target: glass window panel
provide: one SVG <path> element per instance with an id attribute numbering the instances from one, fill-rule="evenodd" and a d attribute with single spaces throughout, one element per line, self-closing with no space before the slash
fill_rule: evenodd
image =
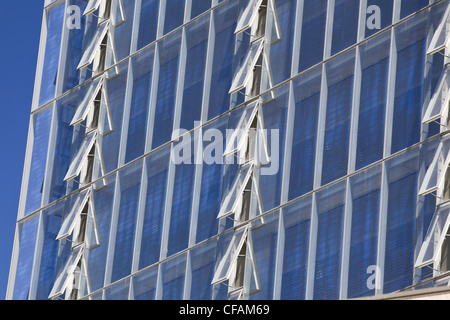
<path id="1" fill-rule="evenodd" d="M 445 48 L 448 44 L 450 32 L 449 18 L 450 14 L 450 4 L 444 13 L 438 26 L 428 47 L 427 54 L 432 54 L 437 52 Z"/>
<path id="2" fill-rule="evenodd" d="M 19 231 L 19 242 L 17 246 L 19 250 L 14 285 L 13 300 L 26 300 L 29 298 L 30 290 L 30 284 L 33 267 L 33 263 L 35 252 L 39 219 L 35 217 L 34 219 L 18 225 Z"/>
<path id="3" fill-rule="evenodd" d="M 50 195 L 49 202 L 52 202 L 67 194 L 67 183 L 63 180 L 69 168 L 71 156 L 72 144 L 75 132 L 74 126 L 69 125 L 77 109 L 79 101 L 79 93 L 77 89 L 57 101 L 56 114 L 57 127 L 55 148 L 52 161 L 53 165 L 51 178 Z"/>
<path id="4" fill-rule="evenodd" d="M 191 290 L 189 298 L 191 300 L 211 300 L 213 291 L 213 286 L 210 285 L 214 275 L 214 269 L 216 256 L 217 240 L 213 239 L 195 248 L 190 251 L 190 256 L 192 272 L 191 277 Z"/>
<path id="5" fill-rule="evenodd" d="M 230 97 L 228 93 L 232 83 L 235 40 L 234 32 L 236 24 L 238 12 L 238 2 L 234 1 L 229 1 L 216 8 L 213 12 L 215 34 L 214 35 L 212 71 L 210 83 L 211 90 L 214 90 L 214 94 L 209 95 L 209 100 L 208 119 L 211 119 L 221 114 L 229 109 L 230 103 Z"/>
<path id="6" fill-rule="evenodd" d="M 251 229 L 251 233 L 254 253 L 254 257 L 256 264 L 256 270 L 260 283 L 261 290 L 249 295 L 249 299 L 254 300 L 272 300 L 273 298 L 274 280 L 278 238 L 279 216 L 279 211 L 264 216 L 265 221 L 263 225 L 257 224 Z M 254 285 L 250 285 L 250 289 L 254 289 Z M 249 259 L 247 259 L 246 263 L 250 263 Z M 246 277 L 250 276 L 248 273 Z"/>
<path id="7" fill-rule="evenodd" d="M 110 172 L 116 169 L 118 165 L 118 160 L 121 136 L 122 119 L 125 100 L 125 93 L 127 85 L 128 67 L 128 61 L 124 61 L 123 63 L 119 64 L 120 74 L 112 79 L 106 80 L 107 82 L 109 104 L 114 131 L 107 134 L 102 137 L 102 149 L 103 159 L 105 166 L 105 172 Z"/>
<path id="8" fill-rule="evenodd" d="M 43 233 L 43 242 L 41 255 L 39 265 L 40 265 L 35 300 L 47 300 L 53 286 L 56 275 L 59 247 L 59 241 L 55 240 L 63 221 L 65 202 L 61 201 L 43 211 L 42 217 Z"/>
<path id="9" fill-rule="evenodd" d="M 94 101 L 96 98 L 103 84 L 103 77 L 99 77 L 89 83 L 89 87 L 83 97 L 70 124 L 75 125 L 80 123 L 85 120 L 90 110 L 94 105 Z"/>
<path id="10" fill-rule="evenodd" d="M 249 80 L 253 70 L 262 52 L 264 45 L 265 40 L 266 39 L 262 38 L 252 43 L 251 44 L 249 50 L 243 62 L 233 80 L 232 85 L 228 93 L 233 93 L 242 89 L 246 86 Z"/>
<path id="11" fill-rule="evenodd" d="M 319 113 L 321 82 L 322 68 L 314 68 L 313 70 L 293 80 L 293 85 L 295 104 L 295 109 L 292 144 L 291 163 L 289 182 L 289 192 L 288 199 L 291 200 L 312 190 L 314 181 L 315 158 L 317 141 L 317 130 Z"/>
<path id="12" fill-rule="evenodd" d="M 448 109 L 450 98 L 450 68 L 447 66 L 442 72 L 439 82 L 426 109 L 422 122 L 428 123 L 429 122 L 439 120 L 439 118 L 443 116 L 446 110 L 448 113 Z"/>
<path id="13" fill-rule="evenodd" d="M 310 233 L 312 202 L 312 197 L 309 195 L 283 208 L 283 223 L 282 227 L 284 232 L 283 241 L 283 265 L 281 283 L 281 300 L 305 300 L 308 263 Z"/>
<path id="14" fill-rule="evenodd" d="M 42 105 L 54 98 L 55 94 L 57 75 L 59 63 L 61 40 L 64 23 L 65 5 L 61 4 L 47 12 L 47 34 L 41 82 L 40 87 L 39 105 Z"/>
<path id="15" fill-rule="evenodd" d="M 271 69 L 274 85 L 275 85 L 289 78 L 291 74 L 291 66 L 293 46 L 293 42 L 295 30 L 297 0 L 286 0 L 284 1 L 274 1 L 276 8 L 276 14 L 278 15 L 273 18 L 277 20 L 274 23 L 278 22 L 281 29 L 281 38 L 279 41 L 275 41 L 270 47 L 270 59 L 272 68 Z M 272 32 L 272 41 L 275 40 L 275 29 Z M 316 31 L 314 31 L 315 36 L 317 37 Z"/>
<path id="16" fill-rule="evenodd" d="M 316 0 L 314 1 L 304 1 L 301 36 L 300 50 L 299 71 L 300 72 L 322 61 L 324 49 L 324 43 L 327 12 L 327 0 Z"/>
<path id="17" fill-rule="evenodd" d="M 129 119 L 127 141 L 127 146 L 125 162 L 127 163 L 144 154 L 146 141 L 147 125 L 148 111 L 150 106 L 151 83 L 153 71 L 154 47 L 152 46 L 147 48 L 131 58 L 132 60 L 133 85 Z"/>
<path id="18" fill-rule="evenodd" d="M 111 282 L 114 282 L 130 274 L 131 270 L 134 249 L 135 235 L 141 182 L 142 168 L 142 159 L 119 171 L 120 193 L 117 228 L 115 242 L 113 264 Z"/>
<path id="19" fill-rule="evenodd" d="M 158 270 L 159 265 L 150 268 L 134 276 L 133 278 L 134 300 L 155 300 L 157 282 Z"/>
<path id="20" fill-rule="evenodd" d="M 346 181 L 344 180 L 320 191 L 317 194 L 318 225 L 314 279 L 314 291 L 313 300 L 335 300 L 339 299 L 342 250 L 345 204 Z"/>
<path id="21" fill-rule="evenodd" d="M 72 250 L 68 258 L 64 264 L 64 266 L 60 273 L 56 278 L 54 286 L 51 291 L 49 297 L 50 299 L 54 299 L 63 294 L 67 286 L 70 279 L 70 275 L 73 274 L 74 270 L 81 258 L 83 251 L 83 246 L 78 246 Z"/>
<path id="22" fill-rule="evenodd" d="M 162 227 L 163 221 L 165 204 L 167 179 L 170 160 L 170 145 L 166 147 L 159 149 L 150 155 L 145 159 L 147 180 L 147 190 L 144 215 L 141 244 L 139 266 L 140 270 L 158 261 L 160 256 L 160 251 Z"/>
<path id="23" fill-rule="evenodd" d="M 134 20 L 134 14 L 135 0 L 119 0 L 122 1 L 126 19 L 124 22 L 119 24 L 114 27 L 114 40 L 117 57 L 117 62 L 125 58 L 130 55 L 131 38 Z M 120 16 L 117 13 L 117 19 L 118 21 Z M 117 8 L 118 13 L 120 8 Z"/>
<path id="24" fill-rule="evenodd" d="M 88 188 L 77 194 L 73 197 L 75 198 L 71 204 L 68 215 L 66 216 L 59 232 L 56 237 L 56 240 L 60 240 L 69 236 L 73 230 L 77 219 L 81 213 L 89 198 L 91 193 L 90 192 L 91 189 Z"/>
<path id="25" fill-rule="evenodd" d="M 226 195 L 222 203 L 220 212 L 216 218 L 219 219 L 227 216 L 234 213 L 239 202 L 241 198 L 245 187 L 251 176 L 253 172 L 253 164 L 250 163 L 242 166 L 239 171 L 238 175 L 237 175 L 230 191 Z"/>
<path id="26" fill-rule="evenodd" d="M 215 272 L 214 277 L 211 284 L 216 284 L 224 281 L 229 279 L 233 266 L 236 262 L 239 253 L 245 241 L 247 236 L 248 228 L 244 227 L 239 229 L 234 232 L 232 237 L 229 243 L 226 251 L 222 257 L 216 268 Z"/>
<path id="27" fill-rule="evenodd" d="M 335 3 L 333 25 L 332 45 L 331 52 L 331 56 L 339 52 L 352 45 L 356 42 L 357 38 L 360 0 L 336 0 Z"/>
<path id="28" fill-rule="evenodd" d="M 95 211 L 99 233 L 100 239 L 100 245 L 89 250 L 88 258 L 87 260 L 92 292 L 104 287 L 104 283 L 106 264 L 107 255 L 109 244 L 111 222 L 113 207 L 115 184 L 115 173 L 113 175 L 106 177 L 106 187 L 97 190 L 93 190 L 93 201 L 95 204 Z"/>
<path id="29" fill-rule="evenodd" d="M 407 16 L 411 14 L 416 12 L 425 7 L 429 4 L 429 0 L 402 0 L 400 18 L 402 19 Z"/>
<path id="30" fill-rule="evenodd" d="M 378 236 L 380 204 L 381 172 L 381 165 L 376 165 L 350 178 L 352 209 L 351 235 L 350 246 L 348 289 L 347 298 L 375 295 L 374 291 L 368 288 L 367 283 L 369 267 L 377 265 L 378 245 Z"/>
<path id="31" fill-rule="evenodd" d="M 138 39 L 137 50 L 139 50 L 148 44 L 152 43 L 156 38 L 157 28 L 159 9 L 159 0 L 142 0 L 141 5 L 140 17 Z"/>
<path id="32" fill-rule="evenodd" d="M 354 68 L 354 57 L 355 51 L 351 50 L 330 61 L 326 66 L 327 73 L 328 89 L 325 132 L 322 172 L 322 186 L 347 174 L 349 147 L 349 140 L 353 94 Z"/>
<path id="33" fill-rule="evenodd" d="M 398 25 L 395 30 L 397 42 L 397 64 L 393 121 L 391 154 L 412 145 L 420 140 L 420 129 L 422 113 L 423 93 L 423 82 L 425 63 L 425 54 L 427 17 L 426 12 L 423 14 L 416 15 L 405 23 Z"/>
<path id="34" fill-rule="evenodd" d="M 176 92 L 178 76 L 179 57 L 181 42 L 181 30 L 176 31 L 158 43 L 159 53 L 159 60 L 160 64 L 159 68 L 159 77 L 155 115 L 155 118 L 153 126 L 153 135 L 152 148 L 154 149 L 171 140 L 171 138 L 173 127 L 173 119 L 175 104 Z"/>
<path id="35" fill-rule="evenodd" d="M 33 126 L 32 128 L 33 132 L 33 144 L 31 158 L 30 171 L 28 181 L 28 185 L 25 210 L 25 215 L 30 214 L 41 206 L 42 194 L 46 168 L 46 164 L 49 141 L 52 117 L 53 112 L 53 108 L 50 108 L 39 114 L 32 116 Z"/>
<path id="36" fill-rule="evenodd" d="M 80 61 L 78 65 L 78 69 L 81 69 L 87 66 L 92 63 L 93 60 L 95 55 L 100 48 L 100 46 L 107 33 L 109 30 L 109 22 L 107 22 L 100 25 L 97 30 L 94 37 L 92 38 L 90 43 L 89 44 L 86 48 Z"/>
<path id="37" fill-rule="evenodd" d="M 210 18 L 210 14 L 202 16 L 186 26 L 185 29 L 187 52 L 183 94 L 180 128 L 191 130 L 194 126 L 194 121 L 200 121 L 201 117 L 203 97 L 203 91 L 205 76 L 206 59 L 207 53 Z"/>
<path id="38" fill-rule="evenodd" d="M 356 170 L 381 159 L 383 157 L 384 145 L 385 118 L 386 108 L 390 46 L 390 31 L 387 31 L 372 39 L 360 46 L 361 60 L 361 89 L 360 93 L 358 131 L 356 158 Z"/>
<path id="39" fill-rule="evenodd" d="M 384 276 L 383 293 L 389 293 L 402 289 L 413 284 L 415 241 L 416 219 L 417 193 L 417 186 L 419 162 L 419 148 L 414 148 L 391 159 L 386 163 L 388 178 L 388 196 L 386 226 Z"/>
<path id="40" fill-rule="evenodd" d="M 181 300 L 183 297 L 185 280 L 186 270 L 186 253 L 183 253 L 161 264 L 161 268 L 162 290 L 162 300 Z"/>
<path id="41" fill-rule="evenodd" d="M 83 14 L 86 15 L 90 14 L 96 11 L 99 7 L 102 0 L 89 0 L 88 4 L 87 5 Z"/>
<path id="42" fill-rule="evenodd" d="M 193 18 L 197 16 L 211 8 L 211 0 L 192 0 L 191 13 L 191 18 Z"/>
<path id="43" fill-rule="evenodd" d="M 184 16 L 185 4 L 185 0 L 166 0 L 165 16 L 164 25 L 164 33 L 166 34 L 183 24 Z"/>
<path id="44" fill-rule="evenodd" d="M 439 145 L 432 162 L 426 173 L 420 189 L 419 194 L 421 195 L 435 191 L 441 184 L 450 163 L 450 135 L 445 135 L 442 139 Z"/>
<path id="45" fill-rule="evenodd" d="M 130 288 L 130 280 L 129 278 L 122 281 L 120 282 L 115 284 L 111 287 L 105 289 L 104 294 L 104 300 L 128 300 Z"/>
<path id="46" fill-rule="evenodd" d="M 377 6 L 380 10 L 379 9 L 380 16 L 377 17 L 378 11 L 368 10 L 365 16 L 366 20 L 365 37 L 368 37 L 385 28 L 392 24 L 393 10 L 393 0 L 367 0 L 367 9 L 371 9 L 371 6 Z M 377 27 L 373 28 L 369 28 L 370 24 L 366 22 L 371 22 L 371 23 L 376 22 L 376 20 L 372 22 L 372 16 L 375 19 L 380 19 L 379 30 Z"/>
<path id="47" fill-rule="evenodd" d="M 415 263 L 415 267 L 422 267 L 428 264 L 435 262 L 440 251 L 450 225 L 450 206 L 448 203 L 437 208 L 430 225 L 430 227 L 422 244 L 419 254 Z"/>
<path id="48" fill-rule="evenodd" d="M 64 179 L 66 181 L 74 178 L 79 175 L 83 165 L 87 159 L 88 155 L 95 143 L 97 138 L 97 132 L 95 131 L 86 135 L 81 146 L 73 158 L 69 168 Z"/>
<path id="49" fill-rule="evenodd" d="M 258 14 L 260 8 L 263 1 L 261 0 L 249 0 L 243 11 L 240 16 L 235 30 L 235 33 L 239 33 L 251 27 L 251 26 Z"/>

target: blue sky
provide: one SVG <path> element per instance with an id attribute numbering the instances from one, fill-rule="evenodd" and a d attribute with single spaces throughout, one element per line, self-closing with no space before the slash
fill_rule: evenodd
<path id="1" fill-rule="evenodd" d="M 0 212 L 2 219 L 0 225 L 0 299 L 4 300 L 6 292 L 17 214 L 23 165 L 24 161 L 34 82 L 42 17 L 43 0 L 8 1 L 0 0 L 0 37 L 1 41 L 0 52 L 1 69 L 0 78 L 0 151 Z"/>

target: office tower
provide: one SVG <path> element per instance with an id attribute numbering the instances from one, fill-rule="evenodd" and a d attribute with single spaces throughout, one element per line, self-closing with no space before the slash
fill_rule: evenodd
<path id="1" fill-rule="evenodd" d="M 447 285 L 449 265 L 447 231 L 450 225 L 446 170 L 449 164 L 447 47 L 449 30 L 449 0 L 406 0 L 46 0 L 29 133 L 7 299 L 190 299 L 351 299 Z"/>

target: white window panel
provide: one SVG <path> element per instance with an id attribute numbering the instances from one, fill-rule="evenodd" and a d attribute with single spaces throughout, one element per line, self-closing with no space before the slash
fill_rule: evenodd
<path id="1" fill-rule="evenodd" d="M 247 235 L 248 231 L 248 226 L 241 228 L 236 230 L 224 255 L 219 263 L 217 267 L 211 284 L 214 285 L 229 279 L 236 264 L 237 258 L 246 240 Z"/>
<path id="2" fill-rule="evenodd" d="M 90 188 L 84 190 L 78 194 L 69 213 L 65 219 L 59 232 L 55 240 L 60 240 L 69 236 L 72 232 L 76 223 L 80 216 L 85 206 L 88 201 L 91 194 Z"/>
<path id="3" fill-rule="evenodd" d="M 428 123 L 436 120 L 443 116 L 444 112 L 449 109 L 448 108 L 450 96 L 450 71 L 448 66 L 443 71 L 435 92 L 432 97 L 428 105 L 423 119 L 423 123 Z"/>
<path id="4" fill-rule="evenodd" d="M 99 7 L 102 1 L 103 0 L 89 0 L 88 4 L 87 5 L 83 14 L 84 15 L 88 15 L 96 11 Z"/>
<path id="5" fill-rule="evenodd" d="M 227 156 L 231 154 L 235 153 L 242 148 L 245 144 L 245 140 L 248 135 L 251 125 L 258 112 L 260 103 L 260 101 L 258 100 L 246 106 L 236 127 L 232 133 L 227 144 L 224 152 L 224 156 Z"/>
<path id="6" fill-rule="evenodd" d="M 258 14 L 258 12 L 263 0 L 250 0 L 239 19 L 235 30 L 235 34 L 242 32 L 251 27 L 251 26 L 255 20 Z"/>
<path id="7" fill-rule="evenodd" d="M 230 94 L 238 91 L 245 88 L 252 74 L 258 60 L 263 50 L 265 41 L 264 37 L 257 40 L 251 44 L 248 52 L 244 59 L 243 63 L 233 80 L 231 88 L 229 91 Z"/>
<path id="8" fill-rule="evenodd" d="M 427 171 L 419 191 L 419 195 L 423 195 L 437 190 L 437 189 L 441 184 L 444 178 L 449 165 L 450 159 L 450 135 L 447 135 L 442 138 L 432 162 Z"/>
<path id="9" fill-rule="evenodd" d="M 81 59 L 77 68 L 81 69 L 91 64 L 93 61 L 96 54 L 100 48 L 102 42 L 106 35 L 109 30 L 109 22 L 106 22 L 106 23 L 99 25 L 98 29 L 96 33 L 87 47 Z"/>
<path id="10" fill-rule="evenodd" d="M 434 215 L 429 228 L 418 255 L 415 265 L 415 267 L 422 267 L 437 261 L 438 256 L 450 225 L 450 204 L 448 203 L 444 205 L 437 208 Z"/>
<path id="11" fill-rule="evenodd" d="M 430 44 L 427 51 L 427 54 L 433 54 L 443 49 L 449 45 L 450 37 L 450 4 L 446 10 L 436 31 L 434 34 Z"/>
<path id="12" fill-rule="evenodd" d="M 80 123 L 85 120 L 89 112 L 94 105 L 95 99 L 102 87 L 103 83 L 103 78 L 99 77 L 92 82 L 83 99 L 76 111 L 76 112 L 70 124 L 72 126 Z"/>
<path id="13" fill-rule="evenodd" d="M 49 296 L 49 299 L 53 299 L 63 294 L 67 287 L 72 274 L 73 274 L 82 256 L 83 250 L 83 246 L 78 246 L 72 250 L 65 265 L 61 272 L 56 279 L 56 280 Z"/>
<path id="14" fill-rule="evenodd" d="M 80 148 L 73 159 L 66 174 L 64 181 L 72 179 L 79 175 L 84 164 L 87 162 L 87 158 L 97 138 L 97 131 L 94 131 L 88 134 L 87 134 Z"/>
<path id="15" fill-rule="evenodd" d="M 226 196 L 221 206 L 217 219 L 223 218 L 232 214 L 237 210 L 238 206 L 241 202 L 242 196 L 245 188 L 253 172 L 253 165 L 251 162 L 240 167 L 240 169 L 234 181 L 231 189 Z"/>

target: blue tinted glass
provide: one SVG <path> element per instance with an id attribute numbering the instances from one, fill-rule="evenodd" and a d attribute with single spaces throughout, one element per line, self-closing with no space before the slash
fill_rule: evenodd
<path id="1" fill-rule="evenodd" d="M 337 300 L 339 296 L 341 266 L 342 252 L 342 243 L 345 208 L 345 191 L 346 181 L 343 181 L 321 191 L 317 195 L 318 216 L 317 237 L 317 242 L 315 266 L 314 279 L 314 294 L 313 299 L 318 300 Z"/>
<path id="2" fill-rule="evenodd" d="M 169 260 L 161 265 L 162 291 L 162 300 L 181 300 L 183 297 L 183 291 L 185 279 L 186 271 L 186 254 L 182 254 L 173 259 Z"/>
<path id="3" fill-rule="evenodd" d="M 141 5 L 139 28 L 137 50 L 142 48 L 156 39 L 159 5 L 160 1 L 156 0 L 142 0 Z"/>
<path id="4" fill-rule="evenodd" d="M 318 122 L 320 98 L 321 74 L 322 68 L 316 68 L 303 76 L 294 80 L 295 113 L 292 146 L 291 165 L 289 183 L 289 194 L 288 199 L 290 200 L 312 190 L 314 181 L 314 174 L 316 151 L 317 128 Z"/>
<path id="5" fill-rule="evenodd" d="M 118 215 L 117 230 L 115 240 L 114 256 L 111 282 L 114 282 L 130 274 L 131 272 L 136 225 L 140 190 L 141 183 L 142 161 L 138 161 L 119 172 L 120 182 L 120 200 Z"/>
<path id="6" fill-rule="evenodd" d="M 216 249 L 217 243 L 216 238 L 201 245 L 190 251 L 190 257 L 192 269 L 192 273 L 191 290 L 189 300 L 210 300 L 212 297 L 213 286 L 210 285 L 214 275 L 214 270 L 216 258 Z"/>
<path id="7" fill-rule="evenodd" d="M 276 8 L 281 31 L 281 40 L 274 43 L 270 48 L 270 59 L 272 63 L 276 63 L 277 67 L 272 69 L 272 73 L 274 84 L 277 84 L 290 77 L 291 73 L 291 67 L 293 43 L 295 23 L 297 2 L 296 0 L 276 1 Z"/>
<path id="8" fill-rule="evenodd" d="M 124 5 L 126 21 L 116 26 L 114 32 L 115 50 L 116 48 L 117 60 L 119 61 L 130 55 L 131 38 L 133 26 L 135 0 L 122 0 Z"/>
<path id="9" fill-rule="evenodd" d="M 311 195 L 291 204 L 283 209 L 284 223 L 283 227 L 285 232 L 284 239 L 283 265 L 281 289 L 281 300 L 305 300 L 307 274 L 310 230 L 311 214 Z"/>
<path id="10" fill-rule="evenodd" d="M 95 205 L 95 211 L 101 245 L 89 250 L 88 259 L 88 266 L 91 284 L 93 292 L 103 287 L 104 283 L 106 264 L 109 240 L 114 197 L 115 181 L 115 175 L 106 178 L 107 186 L 98 190 L 93 193 L 93 197 Z"/>
<path id="11" fill-rule="evenodd" d="M 400 17 L 401 19 L 425 7 L 429 4 L 429 0 L 402 0 L 401 7 L 401 12 Z"/>
<path id="12" fill-rule="evenodd" d="M 53 157 L 53 162 L 52 179 L 50 189 L 50 202 L 51 202 L 60 198 L 66 194 L 67 183 L 63 180 L 70 165 L 72 141 L 74 134 L 74 127 L 69 125 L 73 117 L 78 106 L 78 91 L 75 91 L 74 94 L 70 94 L 57 102 L 57 128 L 58 126 L 56 137 L 55 151 Z"/>
<path id="13" fill-rule="evenodd" d="M 214 51 L 212 67 L 212 72 L 210 84 L 211 91 L 215 94 L 210 94 L 208 115 L 208 119 L 216 117 L 229 109 L 230 101 L 229 91 L 232 83 L 233 69 L 233 62 L 235 43 L 234 31 L 235 31 L 238 12 L 238 5 L 236 1 L 229 1 L 213 11 L 215 36 L 214 34 Z"/>
<path id="14" fill-rule="evenodd" d="M 343 176 L 347 173 L 349 146 L 349 139 L 351 115 L 353 88 L 354 50 L 349 52 L 333 60 L 327 65 L 328 87 L 328 92 L 326 116 L 325 135 L 322 170 L 322 186 L 334 180 Z M 327 160 L 333 159 L 332 162 Z"/>
<path id="15" fill-rule="evenodd" d="M 80 72 L 77 68 L 83 53 L 83 46 L 84 34 L 86 23 L 86 19 L 84 15 L 82 15 L 80 21 L 80 29 L 74 28 L 66 28 L 68 35 L 68 40 L 65 67 L 63 90 L 64 92 L 74 87 L 79 84 L 80 80 Z M 81 0 L 69 0 L 70 5 L 74 5 L 80 8 L 80 12 L 83 12 L 85 8 L 87 3 Z"/>
<path id="16" fill-rule="evenodd" d="M 59 62 L 61 39 L 64 21 L 64 15 L 65 5 L 59 5 L 48 13 L 47 35 L 43 68 L 39 101 L 39 105 L 42 105 L 54 98 L 56 85 L 57 74 Z"/>
<path id="17" fill-rule="evenodd" d="M 332 41 L 331 56 L 354 44 L 356 40 L 358 28 L 359 10 L 360 0 L 336 0 L 334 12 L 333 31 Z"/>
<path id="18" fill-rule="evenodd" d="M 396 31 L 397 45 L 398 50 L 397 57 L 397 66 L 395 90 L 394 113 L 392 135 L 392 145 L 391 154 L 408 147 L 419 141 L 422 110 L 423 88 L 423 80 L 425 64 L 426 36 L 426 27 L 427 21 L 423 15 L 416 15 L 409 23 L 400 25 Z"/>
<path id="19" fill-rule="evenodd" d="M 182 107 L 180 128 L 190 130 L 194 127 L 194 121 L 201 121 L 201 117 L 205 71 L 209 28 L 209 15 L 205 15 L 186 26 L 185 30 L 187 46 L 187 53 L 185 74 Z"/>
<path id="20" fill-rule="evenodd" d="M 130 115 L 128 128 L 127 145 L 126 157 L 125 161 L 126 163 L 144 154 L 146 139 L 147 125 L 147 120 L 150 100 L 151 84 L 154 55 L 154 47 L 152 46 L 132 58 L 133 78 L 133 87 L 130 110 Z"/>
<path id="21" fill-rule="evenodd" d="M 179 55 L 181 40 L 181 32 L 176 32 L 171 35 L 159 43 L 159 58 L 160 64 L 158 89 L 155 115 L 153 127 L 153 134 L 152 149 L 156 148 L 164 143 L 168 142 L 171 138 L 173 127 L 173 119 L 175 103 L 175 97 L 178 77 Z"/>
<path id="22" fill-rule="evenodd" d="M 193 18 L 204 12 L 210 8 L 211 8 L 211 0 L 192 0 L 191 14 L 191 18 Z"/>
<path id="23" fill-rule="evenodd" d="M 369 0 L 367 4 L 366 24 L 365 35 L 367 37 L 392 24 L 393 6 L 393 0 Z"/>
<path id="24" fill-rule="evenodd" d="M 166 0 L 165 16 L 164 25 L 164 34 L 168 33 L 183 24 L 185 3 L 185 0 Z"/>
<path id="25" fill-rule="evenodd" d="M 376 161 L 383 157 L 385 121 L 385 111 L 387 96 L 388 70 L 389 66 L 390 32 L 385 32 L 372 41 L 369 41 L 360 47 L 362 68 L 358 131 L 356 162 L 356 170 Z"/>
<path id="26" fill-rule="evenodd" d="M 155 266 L 150 268 L 149 268 L 133 277 L 133 281 L 134 297 L 135 300 L 155 300 L 157 281 L 159 264 Z"/>
<path id="27" fill-rule="evenodd" d="M 34 124 L 33 133 L 34 138 L 32 152 L 27 194 L 25 211 L 25 215 L 28 215 L 41 206 L 43 188 L 46 166 L 47 154 L 53 109 L 51 108 L 37 115 L 33 116 L 33 120 Z"/>
<path id="28" fill-rule="evenodd" d="M 139 267 L 141 269 L 158 261 L 160 256 L 160 250 L 162 226 L 163 222 L 165 202 L 167 178 L 170 158 L 170 148 L 164 148 L 153 153 L 145 159 L 146 163 L 147 187 L 144 218 L 143 223 Z"/>
<path id="29" fill-rule="evenodd" d="M 303 71 L 321 61 L 323 57 L 326 22 L 327 10 L 327 0 L 318 0 L 314 1 L 304 1 L 302 29 L 300 49 L 299 72 Z"/>
<path id="30" fill-rule="evenodd" d="M 418 157 L 418 148 L 415 148 L 394 158 L 387 163 L 389 180 L 388 191 L 388 207 L 387 211 L 385 257 L 383 293 L 389 293 L 401 289 L 413 284 L 414 259 L 415 243 L 415 235 L 416 223 L 415 223 L 417 199 Z"/>
<path id="31" fill-rule="evenodd" d="M 19 253 L 15 278 L 14 285 L 13 300 L 27 300 L 29 296 L 30 283 L 36 244 L 37 229 L 39 220 L 36 218 L 20 225 L 19 246 Z"/>
<path id="32" fill-rule="evenodd" d="M 375 292 L 368 288 L 367 283 L 369 267 L 377 265 L 378 227 L 380 204 L 381 164 L 367 170 L 351 178 L 350 180 L 352 191 L 352 221 L 349 266 L 348 293 L 348 298 L 352 298 L 371 295 L 375 295 Z"/>

